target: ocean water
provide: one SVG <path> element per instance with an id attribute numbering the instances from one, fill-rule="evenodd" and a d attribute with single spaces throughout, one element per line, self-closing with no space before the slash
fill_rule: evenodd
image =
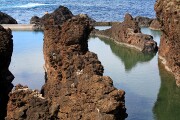
<path id="1" fill-rule="evenodd" d="M 154 8 L 155 0 L 0 0 L 0 11 L 4 12 L 10 15 L 17 20 L 19 24 L 29 23 L 31 17 L 35 15 L 40 17 L 43 16 L 45 11 L 52 12 L 61 5 L 68 7 L 72 12 L 74 14 L 84 13 L 89 15 L 89 16 L 97 21 L 122 21 L 124 16 L 127 12 L 133 15 L 134 17 L 139 15 L 141 16 L 145 16 L 153 18 L 155 15 Z"/>

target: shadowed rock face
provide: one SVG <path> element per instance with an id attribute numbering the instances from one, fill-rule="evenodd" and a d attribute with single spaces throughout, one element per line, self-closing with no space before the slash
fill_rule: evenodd
<path id="1" fill-rule="evenodd" d="M 15 19 L 8 15 L 2 12 L 0 12 L 0 24 L 17 24 L 17 21 Z"/>
<path id="2" fill-rule="evenodd" d="M 145 27 L 149 27 L 151 23 L 153 20 L 153 19 L 146 17 L 138 16 L 133 19 L 138 23 L 138 24 L 140 27 L 144 26 Z"/>
<path id="3" fill-rule="evenodd" d="M 8 99 L 8 94 L 11 90 L 13 86 L 11 83 L 14 78 L 14 77 L 11 72 L 10 72 L 8 68 L 10 63 L 13 49 L 13 43 L 12 39 L 11 30 L 9 29 L 4 29 L 1 25 L 0 28 L 0 119 L 3 120 L 6 115 L 6 107 Z"/>
<path id="4" fill-rule="evenodd" d="M 131 47 L 134 47 L 139 50 L 145 53 L 156 53 L 158 49 L 157 44 L 153 39 L 153 37 L 149 35 L 143 34 L 141 33 L 140 28 L 137 23 L 130 14 L 126 14 L 125 17 L 124 21 L 121 23 L 113 25 L 110 29 L 101 31 L 96 30 L 91 34 L 95 34 L 97 36 L 108 38 L 112 39 L 113 40 L 118 43 L 123 43 Z"/>
<path id="5" fill-rule="evenodd" d="M 180 85 L 180 33 L 180 21 L 179 23 L 180 17 L 180 11 L 179 7 L 180 5 L 180 1 L 178 0 L 157 0 L 155 6 L 156 15 L 162 27 L 162 34 L 160 43 L 159 56 L 163 61 L 161 61 L 165 64 L 166 68 L 174 74 L 177 81 L 176 83 L 179 87 Z"/>
<path id="6" fill-rule="evenodd" d="M 86 16 L 80 15 L 74 17 L 66 22 L 61 26 L 55 26 L 49 25 L 45 27 L 44 34 L 44 50 L 45 66 L 47 74 L 47 80 L 42 90 L 42 92 L 45 98 L 50 99 L 61 106 L 58 113 L 58 119 L 98 119 L 96 120 L 105 119 L 111 120 L 116 119 L 123 119 L 126 115 L 125 111 L 124 96 L 125 92 L 117 89 L 113 87 L 113 83 L 111 79 L 107 76 L 103 76 L 103 67 L 98 59 L 96 54 L 88 51 L 88 44 L 87 40 L 92 28 Z"/>
<path id="7" fill-rule="evenodd" d="M 49 24 L 50 21 L 52 24 L 52 21 L 54 25 L 60 25 L 67 20 L 71 18 L 72 18 L 73 14 L 72 13 L 68 8 L 63 6 L 59 6 L 59 8 L 58 8 L 52 13 L 47 13 L 41 18 L 40 18 L 36 16 L 32 17 L 30 21 L 30 24 L 36 24 L 35 28 L 36 26 L 36 29 L 40 28 L 38 29 L 43 29 L 45 24 Z"/>

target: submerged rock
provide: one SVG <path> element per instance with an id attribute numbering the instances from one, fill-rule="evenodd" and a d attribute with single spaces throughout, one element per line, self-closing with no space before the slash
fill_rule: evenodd
<path id="1" fill-rule="evenodd" d="M 175 76 L 177 85 L 180 86 L 180 21 L 179 23 L 180 17 L 180 8 L 179 10 L 180 1 L 178 0 L 157 0 L 155 5 L 155 9 L 157 18 L 160 23 L 162 27 L 162 33 L 159 50 L 159 57 L 162 61 L 163 64 L 165 64 L 167 70 L 172 72 Z"/>
<path id="2" fill-rule="evenodd" d="M 111 39 L 117 43 L 122 44 L 124 44 L 128 46 L 133 47 L 145 53 L 156 53 L 158 49 L 157 44 L 153 39 L 154 38 L 150 35 L 142 34 L 140 28 L 137 23 L 130 14 L 126 14 L 125 17 L 124 21 L 121 23 L 116 24 L 114 25 L 109 29 L 100 31 L 96 30 L 92 32 L 92 36 L 94 34 L 95 36 L 104 37 L 110 39 Z"/>
<path id="3" fill-rule="evenodd" d="M 58 113 L 58 119 L 64 119 L 62 120 L 71 119 L 84 119 L 82 120 L 91 119 L 102 120 L 106 119 L 110 120 L 119 119 L 124 119 L 126 116 L 125 100 L 124 99 L 125 92 L 122 90 L 118 90 L 113 87 L 112 79 L 106 76 L 103 76 L 103 67 L 97 57 L 97 55 L 89 51 L 88 50 L 88 37 L 92 29 L 88 19 L 84 16 L 81 15 L 73 17 L 64 23 L 60 26 L 55 26 L 49 25 L 45 26 L 44 35 L 44 50 L 45 66 L 47 74 L 47 80 L 42 90 L 42 93 L 44 97 L 51 100 L 61 106 Z"/>
<path id="4" fill-rule="evenodd" d="M 6 110 L 8 99 L 8 95 L 11 90 L 13 86 L 11 83 L 14 78 L 14 77 L 10 71 L 9 70 L 9 65 L 11 61 L 11 58 L 13 50 L 13 45 L 12 34 L 10 29 L 4 29 L 1 25 L 0 28 L 0 119 L 3 120 L 6 115 Z"/>
<path id="5" fill-rule="evenodd" d="M 17 24 L 17 21 L 15 19 L 8 15 L 0 11 L 0 24 Z"/>

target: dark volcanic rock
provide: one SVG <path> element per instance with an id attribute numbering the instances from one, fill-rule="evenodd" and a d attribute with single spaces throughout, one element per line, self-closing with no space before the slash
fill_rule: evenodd
<path id="1" fill-rule="evenodd" d="M 145 53 L 156 53 L 158 49 L 157 44 L 153 39 L 153 37 L 149 35 L 143 34 L 141 33 L 140 28 L 137 23 L 130 14 L 126 14 L 125 17 L 124 21 L 122 23 L 114 24 L 110 29 L 99 31 L 97 30 L 93 31 L 92 36 L 93 34 L 100 37 L 103 37 L 111 39 L 118 43 L 127 45 L 128 46 L 133 47 Z"/>
<path id="2" fill-rule="evenodd" d="M 154 19 L 151 23 L 149 27 L 150 29 L 155 30 L 161 30 L 161 26 L 158 20 L 156 19 Z"/>
<path id="3" fill-rule="evenodd" d="M 44 35 L 44 49 L 45 67 L 47 71 L 47 80 L 42 90 L 42 92 L 45 98 L 50 99 L 54 102 L 60 105 L 60 109 L 58 113 L 58 119 L 68 120 L 73 119 L 81 119 L 85 120 L 90 119 L 101 120 L 108 119 L 106 120 L 123 119 L 126 117 L 126 111 L 125 107 L 124 98 L 125 92 L 122 90 L 118 90 L 113 87 L 113 83 L 111 79 L 107 76 L 103 76 L 103 67 L 98 59 L 96 54 L 88 51 L 88 44 L 87 40 L 92 28 L 87 17 L 83 15 L 79 15 L 72 18 L 67 21 L 60 26 L 53 26 L 49 25 L 45 26 Z"/>
<path id="4" fill-rule="evenodd" d="M 167 70 L 171 71 L 174 74 L 177 81 L 177 85 L 180 86 L 180 21 L 179 23 L 180 17 L 180 11 L 179 7 L 180 5 L 180 1 L 178 0 L 157 0 L 155 6 L 156 15 L 162 27 L 162 34 L 160 43 L 159 56 L 159 57 L 165 65 Z"/>
<path id="5" fill-rule="evenodd" d="M 13 91 L 9 94 L 10 99 L 9 97 L 8 108 L 7 106 L 8 111 L 7 115 L 6 120 L 56 120 L 57 118 L 57 114 L 59 109 L 59 105 L 57 104 L 52 103 L 51 101 L 46 99 L 36 90 L 32 90 L 27 88 L 29 87 L 24 87 L 20 85 L 17 85 Z"/>
<path id="6" fill-rule="evenodd" d="M 0 12 L 0 24 L 17 24 L 17 21 L 15 19 L 8 15 L 2 12 Z"/>
<path id="7" fill-rule="evenodd" d="M 138 16 L 133 19 L 138 23 L 139 27 L 149 27 L 151 23 L 153 20 L 153 19 L 146 17 Z"/>
<path id="8" fill-rule="evenodd" d="M 8 68 L 10 63 L 13 49 L 13 43 L 12 39 L 11 30 L 9 29 L 4 29 L 1 25 L 0 28 L 0 119 L 3 120 L 6 115 L 6 107 L 8 99 L 8 94 L 11 90 L 13 86 L 11 83 L 14 78 L 14 77 L 11 72 L 10 72 Z"/>
<path id="9" fill-rule="evenodd" d="M 47 13 L 41 18 L 40 18 L 36 16 L 32 17 L 30 21 L 30 24 L 35 24 L 36 29 L 43 29 L 44 27 L 44 25 L 51 23 L 53 23 L 55 25 L 60 25 L 67 20 L 73 17 L 73 15 L 71 11 L 66 7 L 62 6 L 58 6 L 60 7 L 58 8 L 52 13 Z"/>

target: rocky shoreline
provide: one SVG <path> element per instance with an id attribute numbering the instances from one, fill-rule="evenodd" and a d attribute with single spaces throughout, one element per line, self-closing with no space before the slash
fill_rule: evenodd
<path id="1" fill-rule="evenodd" d="M 109 76 L 103 76 L 103 67 L 98 59 L 96 54 L 93 53 L 88 50 L 88 38 L 90 33 L 93 29 L 93 23 L 91 19 L 86 15 L 80 14 L 68 19 L 69 20 L 64 19 L 60 22 L 56 22 L 54 18 L 46 19 L 46 24 L 43 24 L 44 30 L 44 49 L 43 49 L 45 61 L 46 75 L 45 73 L 46 80 L 45 84 L 40 92 L 36 90 L 32 90 L 25 86 L 17 85 L 11 92 L 12 86 L 11 88 L 7 87 L 3 89 L 8 89 L 7 93 L 2 93 L 2 100 L 5 99 L 2 105 L 3 114 L 2 119 L 5 117 L 6 120 L 13 119 L 72 119 L 103 119 L 114 120 L 125 119 L 127 116 L 125 105 L 125 91 L 116 89 L 113 85 L 113 82 Z M 6 30 L 2 27 L 2 31 L 6 31 L 9 38 L 3 37 L 2 41 L 11 40 L 11 47 L 12 45 L 12 37 L 10 29 Z M 5 45 L 3 49 L 11 49 L 8 58 L 8 65 L 4 67 L 9 73 L 8 68 L 10 61 L 12 53 L 12 49 L 9 45 Z M 12 81 L 13 77 L 7 77 L 3 74 L 2 76 L 8 78 L 4 80 L 10 85 Z M 2 58 L 1 62 L 6 63 L 2 61 L 6 58 Z M 2 55 L 6 55 L 3 52 Z M 2 35 L 6 34 L 3 32 Z M 4 45 L 2 42 L 1 45 Z M 6 98 L 3 96 L 7 96 Z M 12 78 L 11 80 L 8 79 Z"/>
<path id="2" fill-rule="evenodd" d="M 140 17 L 133 18 L 130 14 L 126 14 L 124 22 L 110 23 L 97 23 L 100 24 L 111 24 L 112 28 L 100 31 L 95 29 L 93 31 L 93 25 L 96 25 L 95 21 L 90 18 L 86 15 L 82 14 L 74 16 L 68 8 L 61 6 L 52 13 L 51 14 L 47 14 L 41 18 L 35 16 L 31 19 L 31 23 L 35 24 L 35 30 L 44 30 L 44 41 L 43 48 L 45 63 L 45 75 L 46 81 L 40 92 L 36 90 L 30 90 L 27 86 L 17 85 L 12 91 L 13 85 L 11 83 L 14 77 L 8 68 L 10 63 L 13 50 L 13 43 L 11 29 L 5 29 L 0 25 L 0 79 L 0 114 L 0 119 L 12 120 L 19 119 L 31 119 L 35 120 L 40 119 L 44 120 L 49 119 L 58 120 L 56 119 L 68 120 L 73 119 L 122 120 L 126 118 L 127 116 L 125 104 L 125 91 L 116 89 L 113 85 L 113 82 L 111 78 L 107 76 L 103 76 L 104 69 L 96 54 L 89 51 L 88 48 L 88 39 L 89 35 L 110 39 L 116 43 L 125 45 L 129 47 L 132 47 L 146 54 L 156 54 L 158 49 L 157 44 L 150 35 L 142 34 L 139 26 L 146 26 L 155 29 L 161 28 L 163 34 L 162 35 L 159 50 L 159 57 L 167 70 L 171 72 L 175 75 L 177 86 L 180 86 L 180 46 L 179 42 L 180 37 L 178 33 L 180 33 L 178 18 L 180 18 L 178 9 L 179 1 L 174 1 L 170 2 L 167 0 L 157 0 L 155 7 L 157 14 L 157 19 L 151 19 Z M 6 16 L 9 22 L 5 24 L 15 24 L 18 23 L 11 18 Z M 163 6 L 166 6 L 166 10 Z"/>
<path id="3" fill-rule="evenodd" d="M 137 22 L 133 18 L 130 14 L 126 14 L 123 22 L 121 23 L 114 24 L 110 29 L 104 30 L 95 30 L 90 34 L 93 36 L 97 36 L 107 38 L 112 40 L 119 44 L 121 44 L 125 45 L 129 47 L 132 47 L 136 49 L 145 53 L 156 53 L 158 49 L 157 44 L 153 39 L 153 37 L 149 35 L 143 34 L 142 34 L 139 26 Z"/>

